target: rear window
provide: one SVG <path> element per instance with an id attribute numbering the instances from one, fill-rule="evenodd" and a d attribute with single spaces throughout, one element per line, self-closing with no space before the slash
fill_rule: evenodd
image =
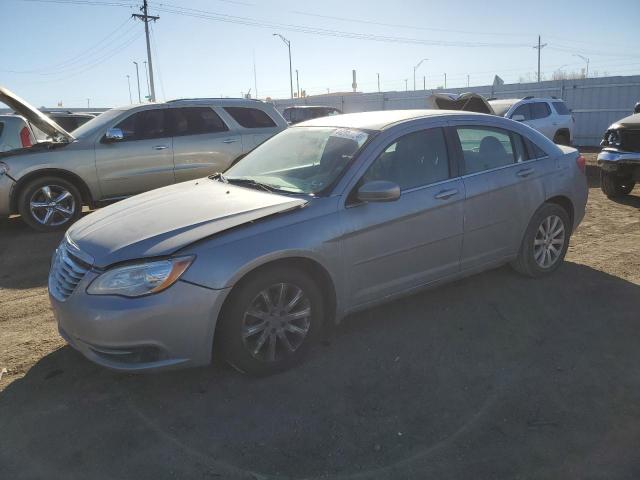
<path id="1" fill-rule="evenodd" d="M 570 110 L 569 110 L 564 102 L 552 102 L 554 108 L 559 115 L 570 115 Z"/>
<path id="2" fill-rule="evenodd" d="M 544 151 L 533 142 L 532 141 L 527 139 L 526 141 L 528 150 L 529 150 L 529 158 L 534 159 L 546 157 L 549 156 Z"/>
<path id="3" fill-rule="evenodd" d="M 275 127 L 276 125 L 274 121 L 263 111 L 258 109 L 245 107 L 224 107 L 225 111 L 231 115 L 242 127 L 249 128 L 262 128 Z"/>

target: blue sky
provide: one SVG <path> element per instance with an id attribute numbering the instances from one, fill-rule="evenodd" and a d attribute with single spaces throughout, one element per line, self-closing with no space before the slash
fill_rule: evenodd
<path id="1" fill-rule="evenodd" d="M 377 91 L 376 73 L 380 73 L 381 90 L 402 90 L 413 87 L 413 66 L 423 58 L 428 58 L 417 71 L 418 87 L 426 76 L 427 89 L 443 85 L 446 71 L 448 88 L 465 86 L 469 74 L 471 86 L 490 83 L 496 73 L 508 83 L 534 77 L 537 66 L 536 50 L 532 48 L 540 33 L 546 46 L 542 51 L 542 73 L 549 77 L 557 68 L 577 73 L 586 63 L 574 54 L 590 58 L 590 73 L 630 75 L 640 73 L 637 23 L 640 18 L 639 0 L 617 1 L 614 9 L 599 1 L 559 1 L 539 0 L 535 2 L 458 0 L 454 1 L 403 1 L 387 2 L 332 0 L 316 2 L 273 0 L 150 0 L 150 13 L 162 17 L 153 27 L 157 99 L 200 96 L 238 96 L 250 88 L 254 94 L 253 59 L 255 55 L 258 95 L 282 98 L 290 96 L 287 47 L 271 33 L 279 32 L 291 41 L 294 70 L 299 69 L 300 87 L 310 94 L 351 90 L 351 69 L 358 71 L 358 91 Z M 137 97 L 134 60 L 143 65 L 146 55 L 142 23 L 129 20 L 131 13 L 137 13 L 138 0 L 0 0 L 0 13 L 4 41 L 0 43 L 0 83 L 36 105 L 82 107 L 90 97 L 91 107 L 106 107 L 130 103 L 126 75 L 130 75 L 133 97 Z M 146 79 L 141 69 L 141 88 L 146 95 Z"/>

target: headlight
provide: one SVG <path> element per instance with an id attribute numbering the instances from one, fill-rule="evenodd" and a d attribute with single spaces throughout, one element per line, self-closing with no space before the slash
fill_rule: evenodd
<path id="1" fill-rule="evenodd" d="M 607 143 L 610 145 L 615 146 L 619 146 L 621 145 L 621 141 L 619 132 L 615 130 L 612 130 L 608 133 L 607 138 Z"/>
<path id="2" fill-rule="evenodd" d="M 1 176 L 9 172 L 9 167 L 6 163 L 2 162 L 0 162 L 0 176 Z"/>
<path id="3" fill-rule="evenodd" d="M 94 295 L 119 295 L 129 297 L 137 297 L 160 292 L 166 289 L 176 282 L 194 260 L 195 256 L 187 256 L 143 263 L 131 264 L 113 268 L 98 276 L 87 288 L 87 293 Z"/>

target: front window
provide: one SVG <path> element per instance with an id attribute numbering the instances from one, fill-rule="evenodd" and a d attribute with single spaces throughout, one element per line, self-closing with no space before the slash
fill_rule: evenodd
<path id="1" fill-rule="evenodd" d="M 331 127 L 295 127 L 283 131 L 258 147 L 225 173 L 226 178 L 231 182 L 235 180 L 251 180 L 275 189 L 293 193 L 316 194 L 332 184 L 342 173 L 370 136 L 367 132 L 355 129 Z"/>

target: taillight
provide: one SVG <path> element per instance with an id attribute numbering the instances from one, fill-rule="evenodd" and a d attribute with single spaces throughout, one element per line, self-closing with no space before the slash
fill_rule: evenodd
<path id="1" fill-rule="evenodd" d="M 21 142 L 23 148 L 30 147 L 32 146 L 32 143 L 30 133 L 27 127 L 23 127 L 20 132 L 20 136 Z"/>
<path id="2" fill-rule="evenodd" d="M 583 155 L 579 155 L 576 160 L 576 163 L 578 167 L 582 173 L 585 173 L 586 169 L 586 159 Z"/>

